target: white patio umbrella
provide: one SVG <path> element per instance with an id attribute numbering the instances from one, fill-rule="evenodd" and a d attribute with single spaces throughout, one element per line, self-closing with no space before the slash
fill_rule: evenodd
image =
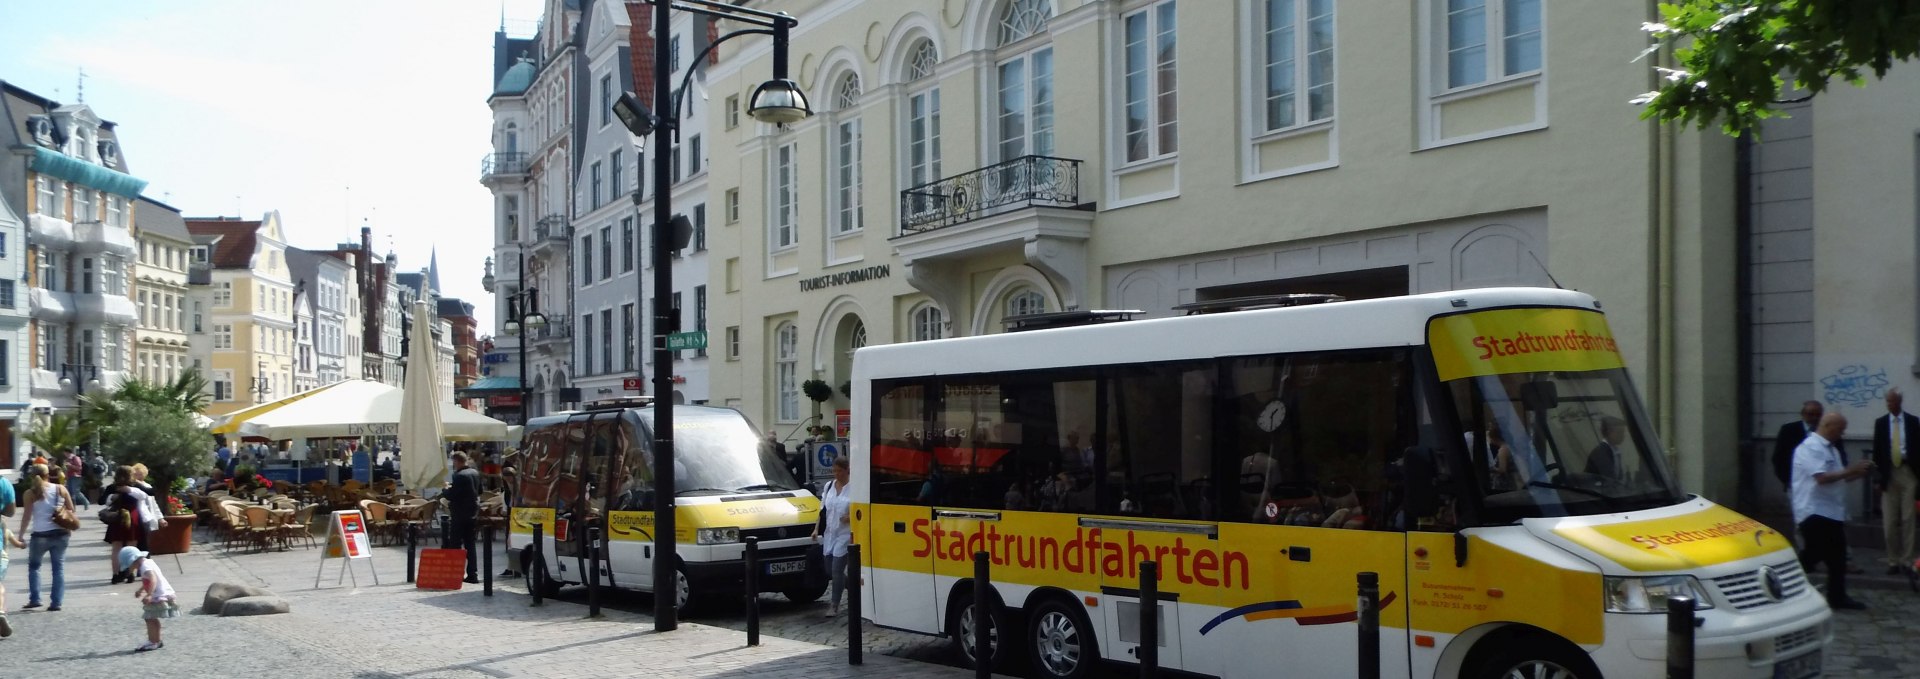
<path id="1" fill-rule="evenodd" d="M 404 398 L 402 389 L 365 380 L 350 380 L 333 385 L 324 391 L 241 423 L 240 434 L 278 440 L 284 439 L 399 435 Z M 449 407 L 439 410 L 439 420 L 445 437 L 473 440 L 498 440 L 505 436 L 508 427 L 505 423 L 465 409 Z"/>
<path id="2" fill-rule="evenodd" d="M 403 454 L 400 465 L 401 483 L 416 492 L 439 488 L 447 473 L 447 462 L 442 452 L 443 434 L 440 405 L 437 400 L 437 366 L 435 345 L 428 320 L 433 317 L 425 300 L 417 300 L 414 306 L 414 318 L 409 339 L 411 359 L 406 366 L 404 380 L 405 387 L 401 407 L 399 440 Z"/>

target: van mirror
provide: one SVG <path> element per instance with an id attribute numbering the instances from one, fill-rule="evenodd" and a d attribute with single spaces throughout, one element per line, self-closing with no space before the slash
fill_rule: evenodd
<path id="1" fill-rule="evenodd" d="M 1438 470 L 1433 449 L 1426 446 L 1415 446 L 1407 449 L 1402 459 L 1405 494 L 1405 509 L 1408 517 L 1425 517 L 1434 515 L 1440 506 L 1437 482 Z"/>

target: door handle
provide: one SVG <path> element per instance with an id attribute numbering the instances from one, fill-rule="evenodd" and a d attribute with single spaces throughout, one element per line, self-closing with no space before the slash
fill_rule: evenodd
<path id="1" fill-rule="evenodd" d="M 1290 546 L 1279 551 L 1286 556 L 1292 561 L 1301 562 L 1311 562 L 1312 558 L 1312 553 L 1311 548 L 1300 546 Z"/>

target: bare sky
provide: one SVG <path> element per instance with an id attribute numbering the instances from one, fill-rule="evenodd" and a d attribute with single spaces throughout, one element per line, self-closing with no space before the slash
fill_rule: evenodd
<path id="1" fill-rule="evenodd" d="M 148 195 L 182 209 L 187 216 L 237 215 L 256 220 L 267 210 L 280 210 L 293 245 L 320 249 L 357 237 L 362 220 L 373 227 L 376 252 L 396 251 L 402 271 L 419 270 L 437 248 L 443 293 L 474 303 L 483 334 L 492 328 L 490 297 L 479 287 L 483 260 L 492 252 L 490 195 L 478 182 L 481 159 L 489 150 L 492 39 L 505 13 L 510 33 L 529 34 L 542 9 L 539 0 L 333 0 L 318 2 L 235 0 L 68 0 L 57 2 L 0 1 L 0 25 L 11 27 L 0 45 L 0 78 L 65 104 L 78 100 L 79 70 L 85 69 L 84 100 L 103 118 L 117 123 L 122 152 L 134 175 L 149 181 Z"/>

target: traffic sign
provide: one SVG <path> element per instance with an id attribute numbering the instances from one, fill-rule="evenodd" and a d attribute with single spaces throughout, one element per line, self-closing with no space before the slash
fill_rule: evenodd
<path id="1" fill-rule="evenodd" d="M 628 377 L 622 379 L 622 385 L 624 390 L 631 391 L 645 391 L 645 379 L 640 377 Z"/>
<path id="2" fill-rule="evenodd" d="M 702 350 L 707 348 L 707 341 L 706 332 L 702 331 L 671 333 L 667 339 L 667 348 L 672 351 L 693 350 Z"/>

